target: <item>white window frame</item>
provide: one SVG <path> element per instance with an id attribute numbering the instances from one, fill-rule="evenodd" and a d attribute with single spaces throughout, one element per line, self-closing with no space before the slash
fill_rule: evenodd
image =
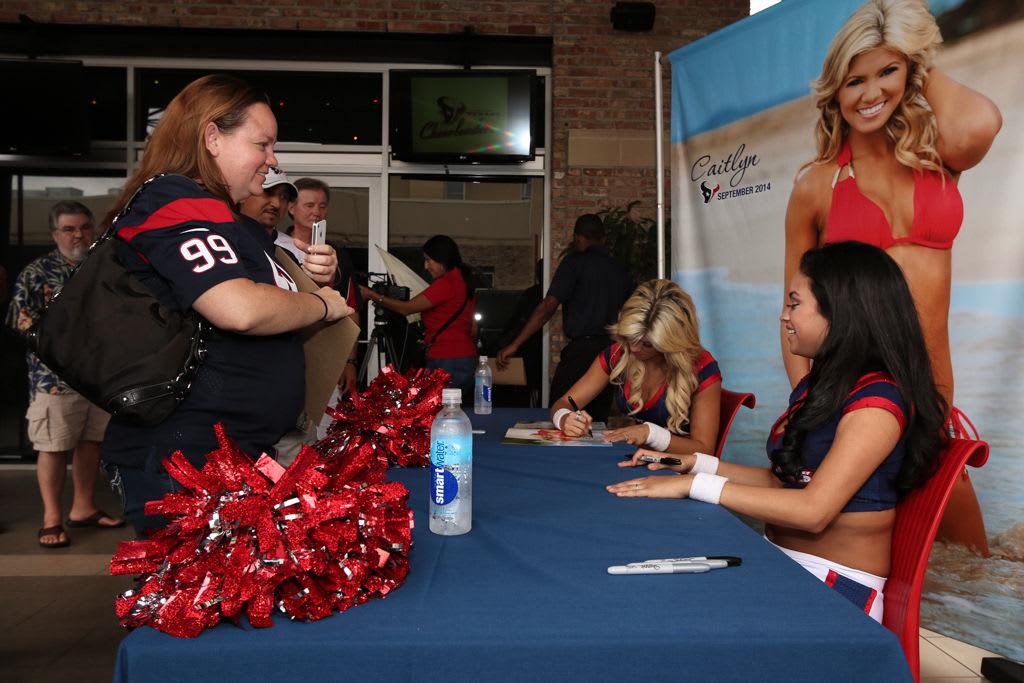
<path id="1" fill-rule="evenodd" d="M 391 70 L 460 70 L 455 66 L 432 64 L 407 64 L 285 60 L 217 59 L 60 55 L 59 58 L 81 61 L 87 67 L 125 67 L 127 83 L 126 141 L 103 141 L 101 146 L 117 148 L 123 144 L 125 152 L 124 164 L 102 164 L 103 168 L 124 168 L 126 178 L 143 152 L 145 142 L 135 141 L 135 69 L 160 68 L 166 69 L 235 70 L 377 73 L 382 74 L 382 133 L 380 146 L 323 145 L 308 143 L 282 143 L 276 147 L 281 164 L 293 176 L 319 176 L 329 182 L 336 182 L 343 176 L 345 183 L 355 187 L 376 187 L 378 211 L 373 211 L 373 188 L 371 194 L 370 244 L 387 244 L 388 230 L 389 174 L 435 174 L 456 180 L 460 177 L 482 175 L 540 177 L 544 179 L 542 250 L 544 262 L 543 284 L 546 290 L 551 275 L 551 167 L 546 148 L 537 148 L 535 160 L 516 165 L 452 165 L 413 163 L 391 160 L 389 153 L 389 75 Z M 547 67 L 478 66 L 474 70 L 508 70 L 516 68 L 529 68 L 545 78 L 545 140 L 549 147 L 552 140 L 552 69 Z M 549 403 L 549 332 L 546 325 L 543 331 L 543 375 L 542 406 Z M 383 266 L 374 250 L 369 249 L 370 270 L 381 270 Z M 70 173 L 78 163 L 61 161 L 62 169 Z M 98 169 L 96 162 L 80 162 L 83 168 Z M 41 160 L 43 167 L 53 164 L 47 160 Z M 30 161 L 25 167 L 37 165 Z"/>

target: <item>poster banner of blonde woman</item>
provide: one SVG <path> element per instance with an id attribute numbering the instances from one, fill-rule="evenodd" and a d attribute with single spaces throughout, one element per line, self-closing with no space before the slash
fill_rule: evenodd
<path id="1" fill-rule="evenodd" d="M 780 315 L 783 299 L 787 207 L 802 165 L 816 158 L 815 123 L 821 118 L 809 84 L 820 75 L 831 42 L 863 0 L 784 0 L 780 4 L 669 54 L 672 73 L 672 266 L 674 279 L 693 295 L 700 315 L 703 344 L 719 359 L 726 389 L 756 392 L 757 411 L 740 416 L 730 434 L 725 459 L 765 465 L 765 440 L 771 424 L 786 408 L 791 386 L 780 352 Z M 932 0 L 929 9 L 944 37 L 932 64 L 956 86 L 965 85 L 975 94 L 953 98 L 954 104 L 934 116 L 972 115 L 976 101 L 989 104 L 1003 123 L 989 149 L 961 162 L 967 168 L 956 181 L 964 206 L 962 225 L 956 234 L 956 217 L 946 211 L 933 226 L 913 225 L 914 234 L 948 241 L 954 233 L 950 284 L 941 275 L 926 284 L 911 284 L 920 311 L 923 301 L 949 299 L 948 331 L 956 404 L 969 417 L 993 450 L 986 466 L 970 474 L 984 520 L 989 558 L 952 543 L 936 543 L 926 580 L 921 622 L 926 627 L 1017 660 L 1024 660 L 1024 424 L 1024 80 L 1024 13 L 1019 4 L 992 0 Z M 858 186 L 877 192 L 883 205 L 898 187 L 855 172 Z M 915 196 L 914 211 L 928 214 L 930 197 Z M 943 249 L 913 243 L 892 249 Z M 827 178 L 815 191 L 832 192 Z M 811 226 L 810 208 L 800 220 Z M 823 196 L 826 216 L 831 196 Z"/>

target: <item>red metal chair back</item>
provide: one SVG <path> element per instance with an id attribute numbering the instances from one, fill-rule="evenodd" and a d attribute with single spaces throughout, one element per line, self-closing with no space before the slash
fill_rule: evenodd
<path id="1" fill-rule="evenodd" d="M 714 456 L 720 458 L 722 453 L 728 432 L 741 406 L 745 406 L 753 410 L 756 404 L 756 398 L 753 393 L 745 392 L 732 392 L 722 387 L 720 402 L 720 418 L 719 429 Z"/>
<path id="2" fill-rule="evenodd" d="M 898 636 L 915 681 L 919 681 L 920 668 L 919 647 L 920 601 L 925 571 L 937 530 L 955 482 L 967 464 L 980 468 L 988 458 L 989 448 L 986 442 L 964 439 L 951 439 L 948 446 L 941 452 L 939 468 L 926 484 L 905 496 L 897 506 L 891 546 L 891 567 L 884 591 L 884 609 L 883 624 Z"/>

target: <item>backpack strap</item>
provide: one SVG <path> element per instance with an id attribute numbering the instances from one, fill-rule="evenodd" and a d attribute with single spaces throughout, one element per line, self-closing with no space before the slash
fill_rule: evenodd
<path id="1" fill-rule="evenodd" d="M 156 180 L 170 174 L 166 173 L 162 173 L 153 176 L 142 183 L 140 185 L 132 196 L 121 210 L 112 220 L 110 226 L 101 239 L 105 239 L 117 232 L 117 224 L 124 216 L 128 214 L 132 206 L 145 189 Z"/>
<path id="2" fill-rule="evenodd" d="M 436 341 L 440 334 L 458 318 L 466 307 L 469 298 L 468 293 L 465 299 L 455 314 L 444 323 L 433 336 L 433 338 L 426 343 L 427 348 L 430 348 Z"/>

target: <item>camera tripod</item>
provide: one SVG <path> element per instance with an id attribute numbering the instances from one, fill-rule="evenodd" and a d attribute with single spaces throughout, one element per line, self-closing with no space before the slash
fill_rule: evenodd
<path id="1" fill-rule="evenodd" d="M 401 360 L 396 351 L 394 342 L 388 332 L 388 322 L 382 309 L 374 303 L 374 325 L 368 341 L 366 352 L 357 373 L 357 383 L 362 385 L 366 382 L 370 358 L 376 357 L 378 361 L 378 368 L 381 369 L 390 364 L 399 369 Z"/>

